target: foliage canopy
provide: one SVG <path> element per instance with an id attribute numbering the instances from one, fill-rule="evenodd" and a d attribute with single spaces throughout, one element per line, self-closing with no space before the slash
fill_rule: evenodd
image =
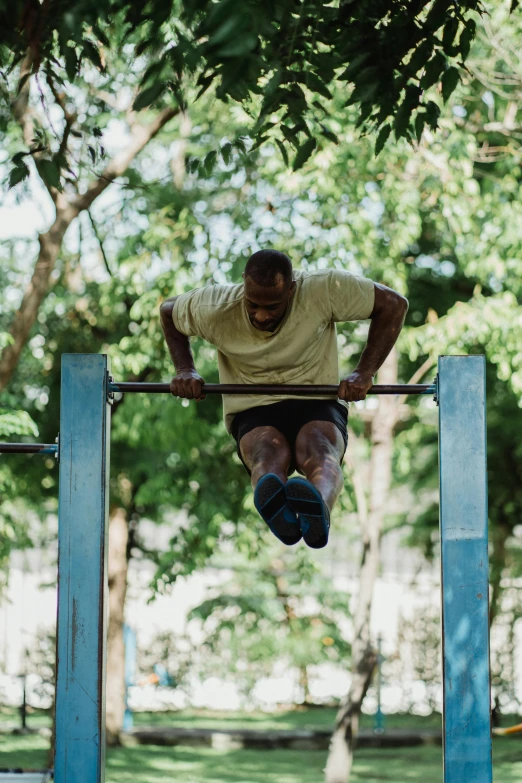
<path id="1" fill-rule="evenodd" d="M 66 4 L 58 0 L 17 0 L 0 10 L 0 66 L 8 71 L 25 58 L 31 73 L 45 72 L 58 84 L 74 84 L 88 65 L 110 77 L 110 54 L 121 52 L 139 75 L 140 88 L 133 105 L 137 111 L 164 99 L 183 109 L 212 86 L 219 100 L 240 102 L 251 117 L 249 133 L 259 145 L 272 138 L 286 160 L 293 150 L 293 168 L 299 168 L 312 154 L 321 138 L 338 143 L 337 134 L 328 126 L 328 116 L 336 111 L 331 98 L 334 86 L 343 94 L 344 104 L 357 106 L 356 123 L 363 131 L 379 131 L 376 150 L 380 150 L 390 134 L 418 141 L 424 127 L 437 128 L 441 100 L 446 101 L 458 84 L 475 35 L 477 14 L 483 13 L 479 0 L 430 0 L 366 0 L 362 2 L 309 0 L 151 0 L 144 5 L 128 0 L 75 0 Z"/>

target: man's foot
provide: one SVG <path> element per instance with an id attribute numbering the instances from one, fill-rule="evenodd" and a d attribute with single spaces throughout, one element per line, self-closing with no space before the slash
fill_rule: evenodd
<path id="1" fill-rule="evenodd" d="M 312 548 L 320 548 L 325 547 L 328 541 L 330 522 L 330 513 L 321 495 L 312 483 L 303 478 L 295 477 L 288 481 L 285 488 L 288 505 L 292 511 L 298 515 L 303 538 L 307 545 Z"/>
<path id="2" fill-rule="evenodd" d="M 298 542 L 302 536 L 299 522 L 294 512 L 289 508 L 285 492 L 285 486 L 278 476 L 270 473 L 264 475 L 257 484 L 254 493 L 254 503 L 261 516 L 267 524 L 274 535 L 286 545 L 292 545 Z"/>

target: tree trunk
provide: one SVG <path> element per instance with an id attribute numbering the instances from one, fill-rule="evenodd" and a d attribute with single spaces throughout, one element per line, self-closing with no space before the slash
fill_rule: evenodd
<path id="1" fill-rule="evenodd" d="M 371 439 L 372 444 L 369 501 L 369 507 L 366 513 L 364 498 L 358 505 L 359 519 L 361 524 L 363 549 L 362 554 L 358 601 L 354 619 L 354 633 L 352 645 L 352 680 L 347 697 L 339 711 L 331 741 L 325 772 L 325 783 L 347 783 L 350 776 L 362 702 L 367 691 L 377 659 L 377 653 L 371 642 L 370 625 L 372 598 L 380 561 L 380 543 L 383 523 L 390 486 L 393 446 L 393 434 L 397 416 L 397 401 L 392 397 L 381 396 L 372 422 Z M 379 384 L 397 384 L 398 356 L 394 347 L 379 372 Z M 357 496 L 361 495 L 360 488 L 355 486 Z"/>
<path id="2" fill-rule="evenodd" d="M 109 525 L 108 571 L 109 593 L 109 605 L 107 659 L 106 705 L 106 721 L 107 743 L 110 746 L 120 745 L 120 732 L 122 727 L 125 707 L 125 657 L 123 633 L 125 599 L 126 595 L 128 562 L 127 557 L 128 525 L 126 512 L 122 507 L 116 507 L 111 514 Z"/>

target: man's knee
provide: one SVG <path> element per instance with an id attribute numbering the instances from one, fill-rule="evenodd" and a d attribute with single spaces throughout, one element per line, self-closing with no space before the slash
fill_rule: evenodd
<path id="1" fill-rule="evenodd" d="M 283 434 L 273 427 L 266 426 L 253 429 L 241 438 L 240 445 L 241 452 L 248 465 L 261 461 L 272 460 L 279 456 L 283 461 L 290 457 L 290 451 L 288 443 Z"/>
<path id="2" fill-rule="evenodd" d="M 337 465 L 340 470 L 340 462 L 344 449 L 344 441 L 341 434 L 335 425 L 329 422 L 312 422 L 301 429 L 296 441 L 295 452 L 296 465 L 299 470 L 305 473 L 327 463 L 333 466 Z"/>

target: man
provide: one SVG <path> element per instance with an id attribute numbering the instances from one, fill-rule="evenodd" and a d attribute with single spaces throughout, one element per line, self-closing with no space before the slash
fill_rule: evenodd
<path id="1" fill-rule="evenodd" d="M 287 545 L 296 544 L 302 537 L 308 546 L 319 549 L 328 542 L 330 513 L 344 485 L 341 464 L 347 444 L 347 402 L 365 399 L 375 375 L 398 338 L 408 307 L 407 299 L 387 287 L 340 270 L 326 270 L 314 273 L 294 271 L 287 255 L 274 250 L 262 250 L 249 257 L 241 285 L 210 285 L 164 301 L 160 309 L 162 328 L 177 373 L 169 385 L 174 396 L 198 400 L 204 399 L 204 380 L 196 371 L 188 337 L 196 334 L 217 347 L 220 382 L 225 383 L 339 384 L 336 322 L 371 318 L 367 343 L 355 370 L 338 385 L 338 401 L 313 397 L 243 395 L 223 397 L 225 424 L 237 442 L 238 454 L 251 476 L 255 506 L 274 534 Z M 287 479 L 295 469 L 304 476 Z"/>

